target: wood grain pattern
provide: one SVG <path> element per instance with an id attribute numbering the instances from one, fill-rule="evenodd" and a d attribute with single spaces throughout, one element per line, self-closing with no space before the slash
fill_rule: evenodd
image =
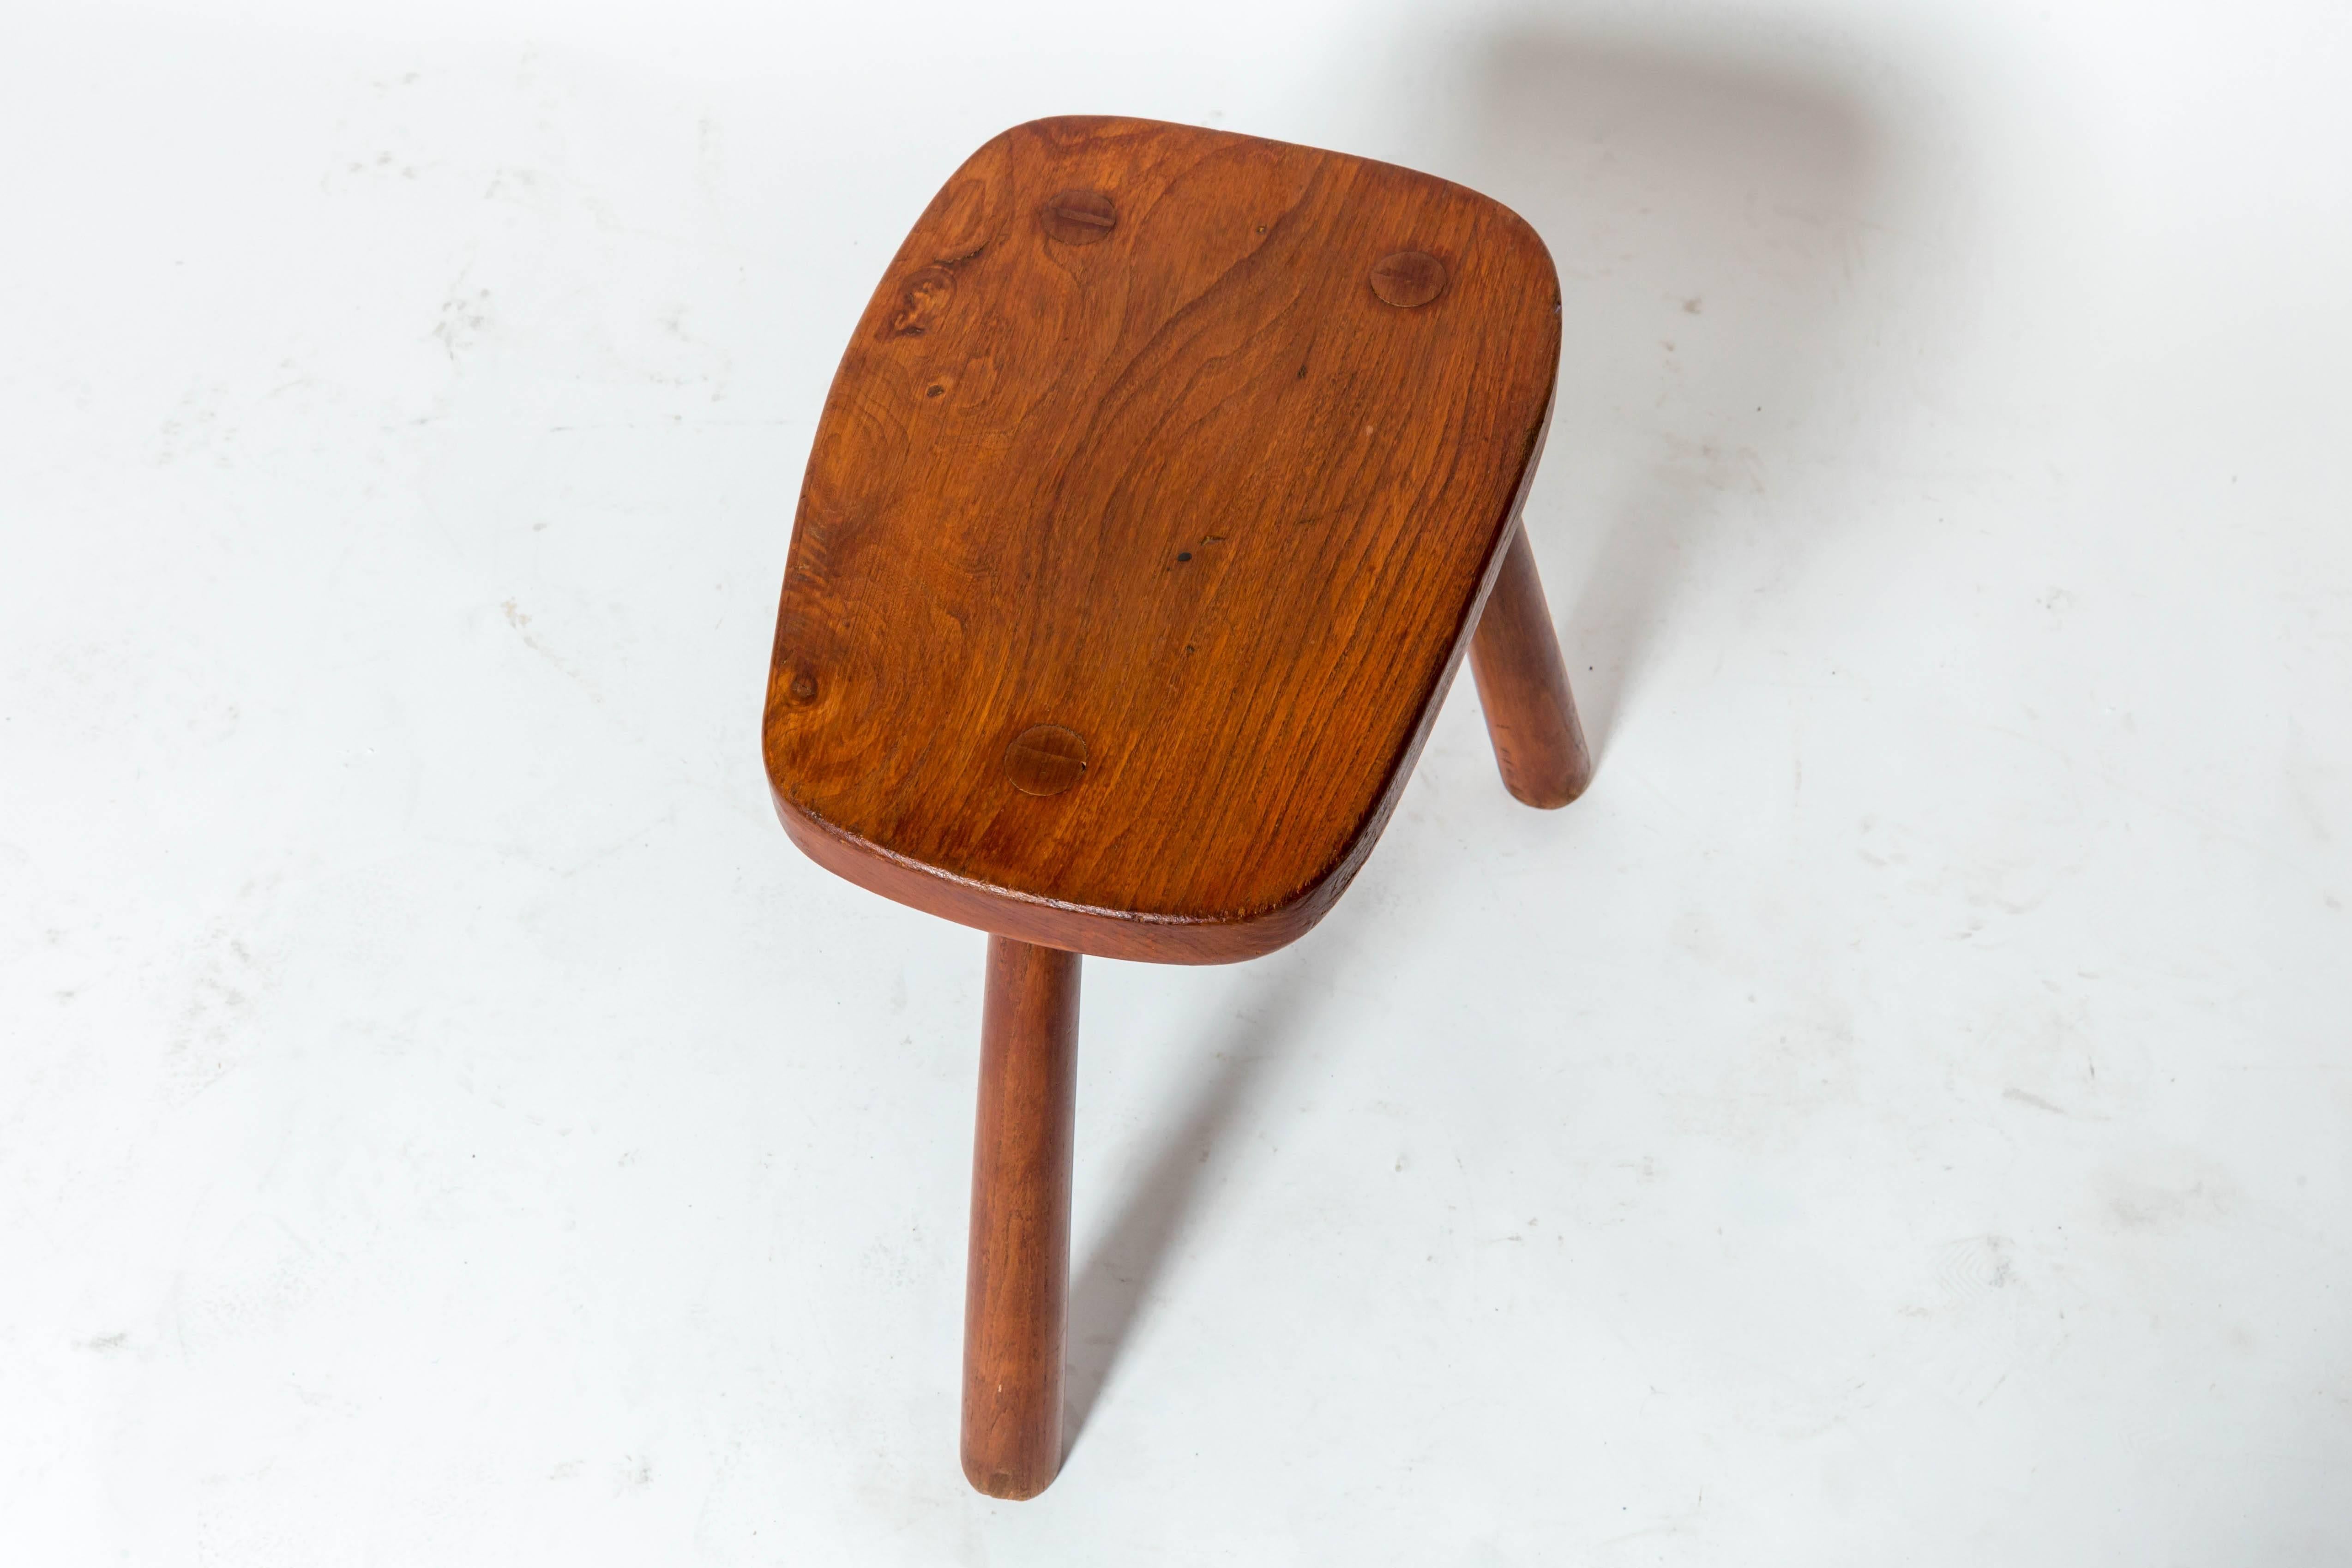
<path id="1" fill-rule="evenodd" d="M 886 273 L 840 366 L 814 444 L 784 582 L 763 736 L 777 809 L 798 844 L 826 866 L 885 895 L 1021 940 L 1116 956 L 1213 963 L 1270 951 L 1310 927 L 1354 875 L 1396 800 L 1495 576 L 1548 418 L 1559 352 L 1558 279 L 1539 239 L 1507 208 L 1445 181 L 1371 162 L 1212 131 L 1126 120 L 1066 119 L 1019 126 L 980 149 L 933 199 Z M 1025 788 L 1058 765 L 1015 743 L 1045 726 L 1076 738 L 1084 766 L 1058 789 Z"/>
<path id="2" fill-rule="evenodd" d="M 1010 1499 L 1032 1498 L 1052 1482 L 1060 1462 L 1080 965 L 1077 954 L 992 936 L 989 943 L 968 1258 L 961 1460 L 970 1483 L 985 1494 Z"/>
<path id="3" fill-rule="evenodd" d="M 1531 550 L 1523 528 L 1515 528 L 1502 567 L 1479 621 L 1471 653 L 1473 671 L 1499 768 L 1508 791 L 1526 804 L 1549 810 L 1577 800 L 1590 783 L 1593 767 Z"/>

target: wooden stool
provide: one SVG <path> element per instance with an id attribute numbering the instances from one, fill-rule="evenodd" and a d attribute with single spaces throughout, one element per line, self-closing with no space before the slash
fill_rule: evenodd
<path id="1" fill-rule="evenodd" d="M 790 837 L 818 863 L 875 893 L 990 933 L 968 1276 L 961 1458 L 973 1486 L 998 1498 L 1033 1497 L 1058 1470 L 1080 954 L 1196 965 L 1251 958 L 1298 938 L 1334 904 L 1392 811 L 1465 648 L 1506 785 L 1523 802 L 1557 808 L 1582 792 L 1591 768 L 1519 513 L 1547 430 L 1560 343 L 1559 282 L 1542 241 L 1516 214 L 1463 187 L 1394 166 L 1221 132 L 1129 120 L 1075 117 L 1024 124 L 980 148 L 930 203 L 890 265 L 845 351 L 817 428 L 791 545 L 765 710 L 764 760 Z"/>

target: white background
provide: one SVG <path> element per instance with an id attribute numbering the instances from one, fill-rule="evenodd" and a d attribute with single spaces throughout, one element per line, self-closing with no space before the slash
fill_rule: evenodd
<path id="1" fill-rule="evenodd" d="M 2352 1561 L 2352 12 L 2338 2 L 1285 5 L 385 5 L 7 11 L 0 53 L 0 1559 L 46 1564 L 2305 1564 Z M 1034 1503 L 972 1495 L 954 1458 L 965 1194 L 982 939 L 838 883 L 796 854 L 771 816 L 755 743 L 774 600 L 805 445 L 842 341 L 898 238 L 964 152 L 1021 119 L 1096 110 L 1207 123 L 1425 167 L 1512 204 L 1548 238 L 1567 289 L 1563 395 L 1529 523 L 1601 765 L 1583 802 L 1538 814 L 1502 792 L 1464 680 L 1370 869 L 1321 928 L 1239 968 L 1087 966 L 1069 1463 Z"/>

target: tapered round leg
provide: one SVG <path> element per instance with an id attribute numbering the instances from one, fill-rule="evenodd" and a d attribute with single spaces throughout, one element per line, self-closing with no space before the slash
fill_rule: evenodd
<path id="1" fill-rule="evenodd" d="M 1034 1497 L 1052 1482 L 1060 1461 L 1080 956 L 993 936 L 989 939 L 968 1268 L 961 1455 L 967 1479 L 981 1492 L 1008 1500 Z"/>
<path id="2" fill-rule="evenodd" d="M 1590 783 L 1593 765 L 1576 712 L 1567 673 L 1524 528 L 1516 525 L 1504 562 L 1474 637 L 1470 661 L 1498 766 L 1507 789 L 1520 801 L 1541 808 L 1559 808 L 1575 800 Z"/>

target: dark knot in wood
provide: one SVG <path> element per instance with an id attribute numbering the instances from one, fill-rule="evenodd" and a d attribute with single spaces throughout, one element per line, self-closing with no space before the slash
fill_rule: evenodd
<path id="1" fill-rule="evenodd" d="M 946 267 L 927 267 L 909 276 L 902 285 L 899 308 L 890 319 L 887 336 L 897 337 L 921 337 L 937 325 L 944 315 L 956 287 L 954 277 Z"/>
<path id="2" fill-rule="evenodd" d="M 1427 305 L 1444 292 L 1448 282 L 1447 269 L 1436 257 L 1420 251 L 1400 251 L 1385 256 L 1373 267 L 1369 278 L 1371 289 L 1380 299 L 1391 306 L 1408 308 Z"/>
<path id="3" fill-rule="evenodd" d="M 1006 771 L 1015 788 L 1032 796 L 1049 796 L 1066 791 L 1082 779 L 1087 768 L 1087 749 L 1084 737 L 1065 727 L 1041 723 L 1024 731 L 1010 744 L 1003 759 Z"/>
<path id="4" fill-rule="evenodd" d="M 1097 190 L 1076 188 L 1062 191 L 1047 200 L 1039 210 L 1042 225 L 1050 238 L 1073 246 L 1091 245 L 1106 238 L 1118 223 L 1118 212 L 1109 195 Z"/>

